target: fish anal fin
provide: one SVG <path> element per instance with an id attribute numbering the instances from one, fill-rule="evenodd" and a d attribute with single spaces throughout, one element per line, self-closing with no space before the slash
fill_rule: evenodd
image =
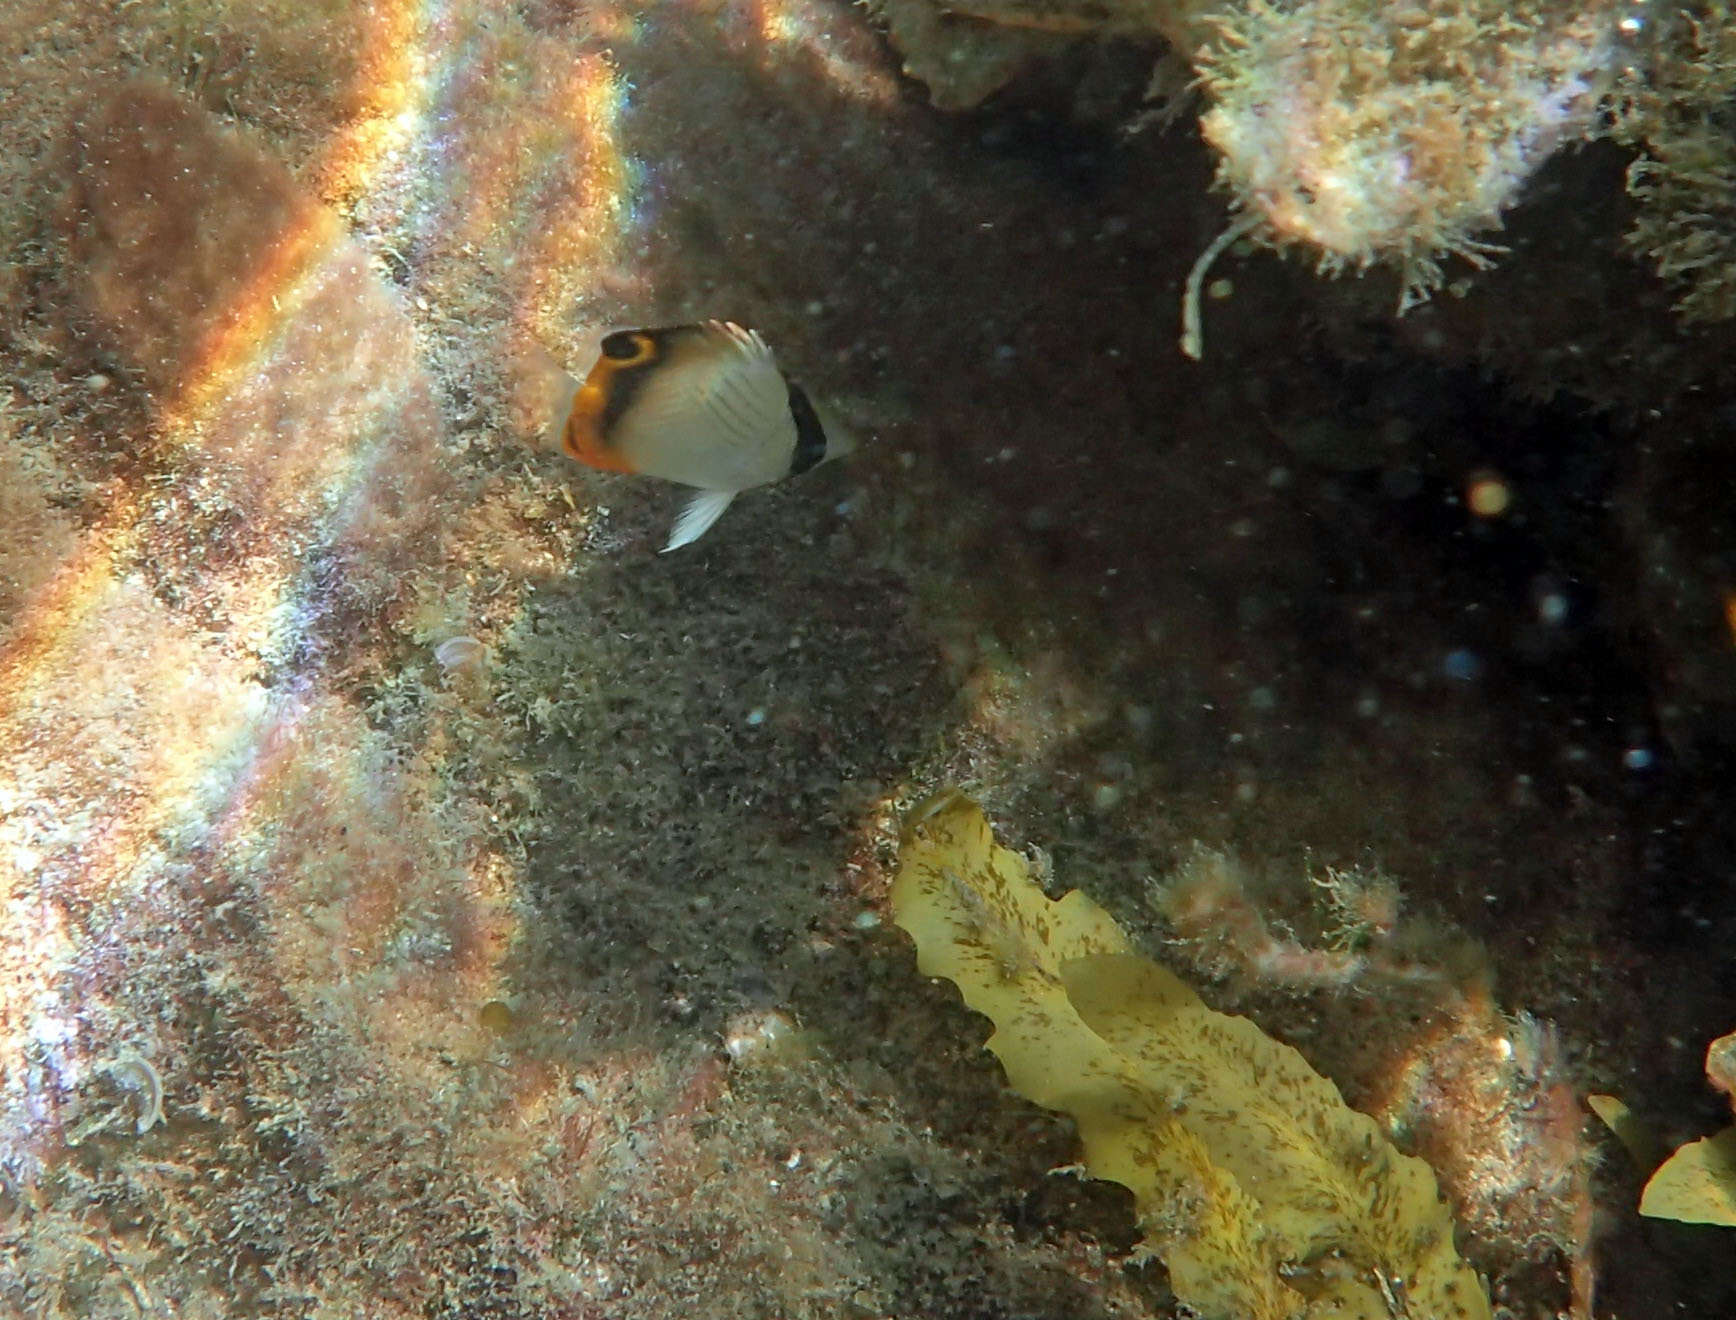
<path id="1" fill-rule="evenodd" d="M 724 490 L 701 490 L 696 492 L 682 510 L 661 553 L 667 553 L 698 540 L 718 519 L 734 500 L 737 492 Z"/>

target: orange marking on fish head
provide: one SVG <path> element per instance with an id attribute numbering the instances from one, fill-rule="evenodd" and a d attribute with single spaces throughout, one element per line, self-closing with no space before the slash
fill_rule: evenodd
<path id="1" fill-rule="evenodd" d="M 562 435 L 563 450 L 575 460 L 599 470 L 626 473 L 637 471 L 630 457 L 610 440 L 610 435 L 616 421 L 630 405 L 645 372 L 655 366 L 661 355 L 657 339 L 645 331 L 625 331 L 610 335 L 604 340 L 602 353 L 574 397 Z"/>

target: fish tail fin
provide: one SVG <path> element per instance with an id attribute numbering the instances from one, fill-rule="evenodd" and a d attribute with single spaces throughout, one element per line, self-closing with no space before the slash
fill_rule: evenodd
<path id="1" fill-rule="evenodd" d="M 552 404 L 547 415 L 547 421 L 542 433 L 543 446 L 551 451 L 566 452 L 565 433 L 575 398 L 583 383 L 563 370 L 552 391 Z"/>
<path id="2" fill-rule="evenodd" d="M 518 346 L 515 364 L 515 425 L 525 436 L 534 438 L 539 447 L 558 452 L 562 450 L 564 429 L 575 396 L 583 383 L 565 370 L 556 357 L 539 343 L 527 338 Z"/>
<path id="3" fill-rule="evenodd" d="M 829 461 L 850 455 L 859 448 L 859 441 L 853 428 L 840 418 L 834 409 L 820 406 L 817 410 L 826 439 L 826 451 L 821 461 Z"/>

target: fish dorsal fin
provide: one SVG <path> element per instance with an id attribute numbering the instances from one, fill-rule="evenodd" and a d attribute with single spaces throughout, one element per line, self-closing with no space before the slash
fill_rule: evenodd
<path id="1" fill-rule="evenodd" d="M 770 435 L 780 435 L 792 425 L 789 415 L 788 384 L 778 367 L 771 349 L 759 334 L 730 322 L 710 321 L 705 324 L 706 333 L 718 347 L 718 367 L 709 377 L 699 399 L 707 415 L 723 429 L 747 442 L 758 442 Z"/>
<path id="2" fill-rule="evenodd" d="M 737 492 L 731 491 L 700 490 L 692 496 L 679 516 L 661 553 L 667 553 L 699 539 L 717 520 L 729 506 Z"/>
<path id="3" fill-rule="evenodd" d="M 705 330 L 713 335 L 730 341 L 743 356 L 752 359 L 763 359 L 769 362 L 775 358 L 764 338 L 757 331 L 746 329 L 735 323 L 713 319 L 704 323 Z"/>

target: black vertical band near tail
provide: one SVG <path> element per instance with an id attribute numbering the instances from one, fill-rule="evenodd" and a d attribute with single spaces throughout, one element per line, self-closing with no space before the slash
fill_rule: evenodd
<path id="1" fill-rule="evenodd" d="M 805 391 L 793 382 L 787 381 L 789 408 L 797 428 L 797 440 L 790 467 L 790 475 L 798 475 L 817 465 L 826 456 L 827 440 L 822 425 Z"/>

